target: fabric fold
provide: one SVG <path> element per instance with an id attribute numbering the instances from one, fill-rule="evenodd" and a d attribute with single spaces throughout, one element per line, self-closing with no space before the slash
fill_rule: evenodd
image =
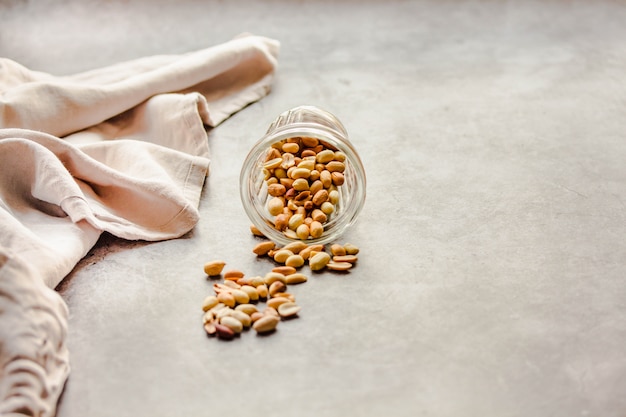
<path id="1" fill-rule="evenodd" d="M 152 241 L 177 238 L 189 232 L 199 220 L 198 205 L 210 162 L 206 128 L 216 126 L 237 111 L 269 93 L 276 69 L 279 42 L 268 38 L 245 34 L 225 43 L 184 54 L 146 57 L 63 77 L 31 70 L 11 60 L 0 58 L 0 414 L 52 416 L 69 371 L 66 341 L 67 309 L 61 297 L 53 290 L 97 242 L 103 231 L 127 239 Z"/>
<path id="2" fill-rule="evenodd" d="M 68 349 L 65 343 L 67 331 L 67 307 L 57 292 L 46 286 L 37 271 L 0 246 L 0 290 L 1 315 L 3 327 L 2 334 L 2 349 L 0 357 L 0 415 L 51 416 L 55 413 L 57 401 L 70 370 Z M 6 277 L 14 278 L 9 281 Z"/>
<path id="3" fill-rule="evenodd" d="M 208 102 L 220 101 L 228 95 L 235 103 L 241 99 L 238 95 L 247 86 L 263 79 L 274 72 L 279 45 L 276 41 L 256 36 L 244 36 L 210 48 L 182 55 L 149 57 L 75 75 L 63 77 L 54 77 L 31 71 L 4 58 L 0 64 L 4 72 L 19 67 L 19 76 L 11 76 L 13 81 L 0 83 L 9 86 L 0 99 L 0 126 L 23 128 L 42 131 L 61 137 L 105 121 L 138 105 L 154 95 L 182 91 L 198 85 L 208 86 L 204 92 Z M 222 113 L 223 104 L 216 106 L 217 117 L 206 121 L 208 125 L 215 126 L 232 112 Z M 250 103 L 264 96 L 256 90 L 254 95 L 244 94 Z M 30 82 L 19 83 L 22 79 Z"/>

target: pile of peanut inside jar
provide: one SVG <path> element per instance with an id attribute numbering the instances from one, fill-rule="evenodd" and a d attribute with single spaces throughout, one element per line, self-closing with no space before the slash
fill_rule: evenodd
<path id="1" fill-rule="evenodd" d="M 348 139 L 345 128 L 334 115 L 314 106 L 300 106 L 281 114 L 270 126 L 265 136 L 255 144 L 244 162 L 240 178 L 242 203 L 253 224 L 268 238 L 280 244 L 287 244 L 295 240 L 305 241 L 310 244 L 331 242 L 344 232 L 356 219 L 364 203 L 366 180 L 363 165 L 355 149 Z"/>

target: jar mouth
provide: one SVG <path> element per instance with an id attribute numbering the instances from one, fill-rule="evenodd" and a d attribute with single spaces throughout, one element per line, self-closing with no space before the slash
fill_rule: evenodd
<path id="1" fill-rule="evenodd" d="M 253 224 L 269 239 L 279 244 L 285 245 L 299 239 L 288 236 L 274 227 L 273 218 L 266 209 L 266 205 L 268 198 L 267 186 L 263 173 L 263 166 L 268 150 L 272 144 L 294 137 L 313 137 L 346 154 L 345 182 L 342 186 L 337 187 L 340 197 L 334 213 L 324 224 L 324 231 L 320 237 L 301 240 L 309 244 L 325 244 L 338 238 L 340 234 L 356 220 L 361 210 L 365 199 L 366 179 L 362 162 L 355 149 L 348 139 L 339 131 L 310 123 L 303 123 L 292 120 L 287 126 L 276 126 L 256 143 L 245 159 L 240 175 L 240 197 L 245 210 Z"/>

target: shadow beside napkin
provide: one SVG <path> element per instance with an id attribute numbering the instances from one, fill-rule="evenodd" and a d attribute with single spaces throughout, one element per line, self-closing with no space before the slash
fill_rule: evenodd
<path id="1" fill-rule="evenodd" d="M 53 288 L 65 277 L 105 231 L 126 239 L 159 240 L 179 237 L 193 228 L 198 220 L 198 203 L 209 165 L 208 145 L 205 126 L 215 126 L 246 105 L 267 95 L 274 77 L 279 46 L 275 40 L 244 34 L 229 42 L 187 54 L 147 57 L 67 77 L 58 77 L 28 69 L 10 60 L 0 58 L 0 324 L 0 414 L 54 416 L 57 401 L 69 372 L 68 353 L 65 344 L 67 313 L 65 304 Z"/>

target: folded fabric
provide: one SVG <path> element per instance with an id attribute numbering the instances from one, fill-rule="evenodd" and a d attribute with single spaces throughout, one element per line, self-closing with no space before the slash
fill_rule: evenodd
<path id="1" fill-rule="evenodd" d="M 52 416 L 69 371 L 66 343 L 67 309 L 61 297 L 53 290 L 106 231 L 121 238 L 153 241 L 180 237 L 194 227 L 198 220 L 198 206 L 201 192 L 209 167 L 209 154 L 205 126 L 215 126 L 246 105 L 260 99 L 269 92 L 275 71 L 279 45 L 275 40 L 246 34 L 223 44 L 182 55 L 152 56 L 70 76 L 61 77 L 30 70 L 13 61 L 0 58 L 0 415 Z"/>

